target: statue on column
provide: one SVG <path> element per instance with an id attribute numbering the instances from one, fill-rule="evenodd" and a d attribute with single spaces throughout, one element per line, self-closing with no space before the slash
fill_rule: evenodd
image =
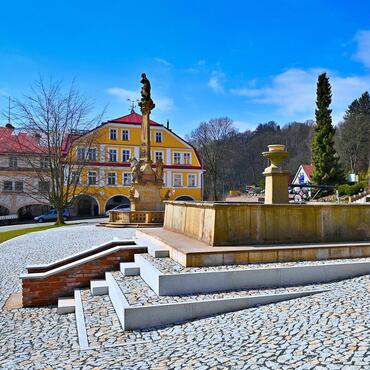
<path id="1" fill-rule="evenodd" d="M 138 104 L 140 107 L 143 114 L 148 113 L 153 109 L 154 109 L 155 105 L 152 99 L 151 98 L 151 85 L 145 73 L 142 73 L 141 76 L 141 81 L 140 81 L 143 85 L 141 89 L 141 100 Z"/>

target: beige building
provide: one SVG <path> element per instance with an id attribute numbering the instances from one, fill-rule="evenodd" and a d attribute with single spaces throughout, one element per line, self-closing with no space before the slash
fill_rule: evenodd
<path id="1" fill-rule="evenodd" d="M 14 128 L 8 124 L 4 127 L 0 127 L 0 216 L 5 215 L 16 215 L 22 219 L 31 218 L 50 208 L 44 195 L 48 188 L 48 184 L 39 180 L 30 161 L 38 161 L 40 168 L 47 168 L 47 163 L 42 155 L 42 151 L 37 138 L 23 133 L 16 133 Z"/>

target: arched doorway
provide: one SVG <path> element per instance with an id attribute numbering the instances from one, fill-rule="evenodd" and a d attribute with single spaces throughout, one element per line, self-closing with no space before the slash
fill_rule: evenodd
<path id="1" fill-rule="evenodd" d="M 72 206 L 70 207 L 70 211 L 71 217 L 85 217 L 98 216 L 99 214 L 99 205 L 97 200 L 93 197 L 89 195 L 83 194 L 80 195 L 76 197 L 75 196 Z"/>
<path id="2" fill-rule="evenodd" d="M 0 216 L 4 216 L 9 215 L 9 209 L 1 205 L 0 206 Z"/>
<path id="3" fill-rule="evenodd" d="M 38 216 L 46 212 L 50 209 L 50 205 L 40 204 L 35 204 L 33 205 L 27 205 L 22 207 L 18 209 L 17 214 L 18 212 L 18 218 L 21 220 L 30 220 L 37 216 Z"/>
<path id="4" fill-rule="evenodd" d="M 194 199 L 192 197 L 188 196 L 180 196 L 175 199 L 177 201 L 194 201 Z"/>
<path id="5" fill-rule="evenodd" d="M 124 204 L 130 205 L 130 200 L 125 196 L 121 195 L 117 195 L 112 197 L 106 202 L 105 208 L 105 212 L 106 212 L 110 210 L 119 205 Z"/>

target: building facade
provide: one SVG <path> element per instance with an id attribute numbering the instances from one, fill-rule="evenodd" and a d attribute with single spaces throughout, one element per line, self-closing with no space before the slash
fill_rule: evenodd
<path id="1" fill-rule="evenodd" d="M 41 170 L 47 171 L 48 165 L 42 148 L 37 137 L 23 133 L 16 133 L 13 127 L 9 123 L 4 127 L 0 127 L 0 216 L 5 215 L 16 215 L 21 219 L 29 219 L 41 213 L 50 208 L 45 194 L 48 185 L 41 181 L 34 170 L 35 166 L 39 166 Z M 31 165 L 31 159 L 33 164 Z"/>
<path id="2" fill-rule="evenodd" d="M 103 123 L 98 127 L 73 141 L 77 161 L 87 158 L 87 162 L 78 180 L 79 186 L 75 203 L 71 210 L 72 216 L 90 216 L 102 214 L 120 204 L 129 204 L 128 192 L 131 185 L 131 172 L 129 160 L 132 157 L 139 158 L 141 126 L 142 116 L 132 111 L 131 114 Z M 175 200 L 202 200 L 202 166 L 195 149 L 188 143 L 164 125 L 150 121 L 151 157 L 154 164 L 160 157 L 164 164 L 164 186 L 161 191 L 161 195 L 171 194 L 170 199 Z M 83 144 L 79 145 L 79 141 L 85 135 L 94 135 L 92 143 L 87 149 Z M 70 146 L 67 142 L 65 150 Z"/>

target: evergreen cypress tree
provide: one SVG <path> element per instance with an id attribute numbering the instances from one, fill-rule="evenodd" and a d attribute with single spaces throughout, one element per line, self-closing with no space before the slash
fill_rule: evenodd
<path id="1" fill-rule="evenodd" d="M 318 78 L 317 89 L 317 98 L 316 102 L 317 108 L 315 111 L 316 123 L 314 130 L 314 135 L 312 145 L 312 162 L 314 166 L 313 178 L 314 184 L 329 184 L 334 185 L 340 183 L 343 179 L 343 172 L 339 163 L 339 159 L 334 148 L 334 141 L 335 129 L 332 124 L 331 114 L 332 110 L 329 107 L 331 103 L 331 87 L 326 73 L 322 73 Z"/>

